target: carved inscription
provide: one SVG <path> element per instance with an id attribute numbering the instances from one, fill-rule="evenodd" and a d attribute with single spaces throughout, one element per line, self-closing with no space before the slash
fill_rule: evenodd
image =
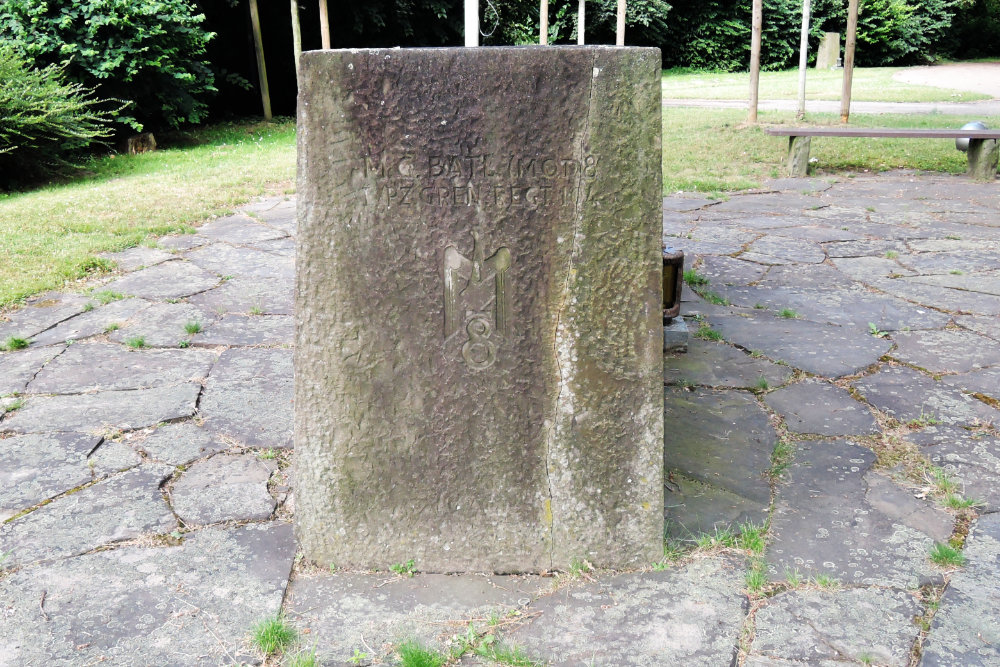
<path id="1" fill-rule="evenodd" d="M 501 210 L 573 206 L 589 198 L 591 184 L 597 176 L 600 162 L 598 155 L 588 155 L 582 157 L 505 155 L 489 153 L 467 148 L 453 153 L 433 153 L 420 157 L 410 153 L 370 155 L 357 162 L 353 172 L 363 178 L 365 197 L 369 205 L 385 207 L 401 207 L 415 210 L 442 207 L 453 208 L 470 207 Z"/>
<path id="2" fill-rule="evenodd" d="M 510 298 L 506 274 L 513 260 L 509 248 L 501 247 L 487 259 L 478 234 L 474 232 L 473 259 L 468 259 L 452 244 L 445 249 L 443 263 L 444 301 L 444 337 L 445 341 L 462 331 L 468 337 L 461 348 L 461 356 L 470 369 L 478 371 L 491 367 L 496 361 L 500 340 L 510 334 Z"/>

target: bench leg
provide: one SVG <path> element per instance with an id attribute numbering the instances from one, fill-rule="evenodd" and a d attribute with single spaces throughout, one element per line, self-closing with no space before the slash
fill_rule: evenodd
<path id="1" fill-rule="evenodd" d="M 998 165 L 998 157 L 1000 157 L 1000 146 L 996 139 L 970 139 L 967 154 L 968 163 L 967 174 L 977 180 L 991 180 L 996 177 Z"/>
<path id="2" fill-rule="evenodd" d="M 789 148 L 787 164 L 789 176 L 794 177 L 803 177 L 807 176 L 808 172 L 811 137 L 805 136 L 789 136 Z"/>

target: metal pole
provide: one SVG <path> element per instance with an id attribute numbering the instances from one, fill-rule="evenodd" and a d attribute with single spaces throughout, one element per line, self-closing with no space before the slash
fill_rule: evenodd
<path id="1" fill-rule="evenodd" d="M 844 58 L 844 68 L 841 107 L 841 123 L 847 123 L 849 119 L 852 84 L 856 40 L 858 13 L 858 0 L 849 0 L 847 30 Z"/>
<path id="2" fill-rule="evenodd" d="M 625 23 L 626 11 L 626 0 L 618 0 L 617 7 L 616 41 L 616 46 L 624 46 Z"/>
<path id="3" fill-rule="evenodd" d="M 585 41 L 584 39 L 585 29 L 585 0 L 579 0 L 578 11 L 578 34 L 577 45 L 584 45 Z"/>
<path id="4" fill-rule="evenodd" d="M 479 45 L 479 7 L 478 0 L 464 0 L 464 21 L 465 47 L 475 47 Z"/>
<path id="5" fill-rule="evenodd" d="M 752 27 L 750 73 L 750 95 L 748 117 L 748 123 L 757 123 L 758 92 L 759 86 L 760 59 L 762 24 L 762 0 L 753 0 L 752 11 Z"/>
<path id="6" fill-rule="evenodd" d="M 548 0 L 540 0 L 540 14 L 539 43 L 542 45 L 548 45 Z"/>
<path id="7" fill-rule="evenodd" d="M 808 57 L 808 46 L 810 11 L 810 0 L 803 0 L 800 48 L 798 103 L 797 119 L 802 120 L 805 116 L 806 77 Z"/>

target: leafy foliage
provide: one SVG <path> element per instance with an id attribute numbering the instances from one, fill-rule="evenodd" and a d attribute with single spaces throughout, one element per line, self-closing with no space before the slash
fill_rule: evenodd
<path id="1" fill-rule="evenodd" d="M 482 30 L 489 35 L 482 40 L 484 44 L 537 44 L 539 36 L 539 3 L 535 0 L 491 0 L 491 4 L 483 2 Z M 629 0 L 626 16 L 627 44 L 661 46 L 668 33 L 667 17 L 671 6 L 663 0 Z M 618 0 L 591 0 L 586 4 L 585 27 L 585 41 L 589 44 L 614 44 Z M 574 0 L 549 0 L 549 44 L 576 43 L 578 3 Z"/>
<path id="2" fill-rule="evenodd" d="M 109 114 L 96 108 L 99 103 L 84 86 L 64 81 L 63 67 L 51 65 L 42 69 L 34 69 L 8 45 L 0 44 L 0 136 L 0 189 L 14 185 L 14 179 L 26 179 L 40 176 L 68 165 L 74 152 L 109 136 Z"/>
<path id="3" fill-rule="evenodd" d="M 118 115 L 118 121 L 139 130 L 144 126 L 173 127 L 202 121 L 207 114 L 206 98 L 215 92 L 213 74 L 202 57 L 212 34 L 202 29 L 203 15 L 197 14 L 190 0 L 4 0 L 0 5 L 0 31 L 24 55 L 40 67 L 65 63 L 65 75 L 72 81 L 95 89 L 101 97 L 131 102 L 128 112 Z"/>

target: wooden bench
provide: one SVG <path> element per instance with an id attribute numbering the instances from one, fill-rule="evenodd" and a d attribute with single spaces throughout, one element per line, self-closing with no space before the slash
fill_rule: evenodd
<path id="1" fill-rule="evenodd" d="M 769 127 L 764 130 L 770 136 L 789 136 L 788 170 L 790 176 L 797 177 L 807 176 L 811 137 L 926 138 L 958 139 L 969 138 L 967 174 L 976 179 L 989 180 L 996 176 L 998 164 L 1000 130 L 922 129 L 899 129 L 844 127 Z"/>

